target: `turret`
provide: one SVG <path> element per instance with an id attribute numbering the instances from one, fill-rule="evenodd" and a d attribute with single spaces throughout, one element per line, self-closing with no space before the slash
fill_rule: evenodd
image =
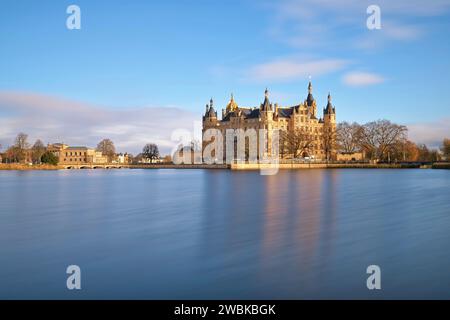
<path id="1" fill-rule="evenodd" d="M 234 99 L 234 95 L 232 93 L 231 96 L 230 101 L 226 107 L 226 113 L 230 112 L 234 112 L 234 111 L 238 110 L 238 106 Z"/>
<path id="2" fill-rule="evenodd" d="M 336 119 L 336 116 L 335 107 L 333 106 L 331 101 L 332 101 L 331 95 L 329 92 L 328 97 L 328 102 L 326 107 L 324 108 L 323 113 L 324 123 L 335 123 Z"/>
<path id="3" fill-rule="evenodd" d="M 266 87 L 265 93 L 265 97 L 264 101 L 261 105 L 260 107 L 261 111 L 272 111 L 272 105 L 269 100 L 269 92 L 267 88 Z"/>
<path id="4" fill-rule="evenodd" d="M 206 108 L 204 119 L 204 120 L 207 119 L 213 120 L 217 119 L 217 113 L 214 109 L 213 104 L 213 99 L 211 98 L 209 106 L 207 103 Z"/>
<path id="5" fill-rule="evenodd" d="M 311 81 L 309 81 L 308 88 L 308 94 L 306 99 L 304 103 L 307 106 L 309 113 L 315 117 L 316 117 L 317 113 L 317 109 L 316 102 L 312 94 L 312 91 L 313 89 Z"/>

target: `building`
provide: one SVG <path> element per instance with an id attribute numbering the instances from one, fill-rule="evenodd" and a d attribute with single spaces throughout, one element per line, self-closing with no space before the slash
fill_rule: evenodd
<path id="1" fill-rule="evenodd" d="M 304 140 L 309 140 L 300 150 L 293 150 L 290 147 L 290 152 L 278 152 L 282 158 L 305 158 L 322 160 L 327 159 L 335 159 L 336 155 L 335 145 L 336 117 L 336 111 L 331 101 L 331 94 L 328 95 L 328 102 L 325 108 L 323 108 L 323 115 L 318 118 L 317 105 L 312 93 L 313 89 L 309 81 L 307 98 L 302 103 L 292 106 L 283 107 L 275 103 L 270 102 L 268 90 L 266 88 L 264 101 L 257 107 L 245 107 L 239 106 L 232 95 L 228 105 L 222 111 L 221 119 L 219 119 L 213 105 L 213 100 L 211 99 L 209 105 L 207 103 L 205 113 L 203 117 L 203 134 L 207 129 L 214 128 L 219 129 L 222 134 L 225 145 L 226 129 L 253 129 L 257 130 L 266 128 L 268 145 L 270 146 L 272 141 L 273 131 L 279 129 L 281 134 L 288 135 L 294 133 L 301 133 Z M 210 142 L 208 141 L 203 141 L 203 149 Z M 280 142 L 280 150 L 287 142 Z M 223 155 L 226 159 L 226 149 L 224 145 Z M 273 154 L 269 146 L 268 153 Z"/>
<path id="2" fill-rule="evenodd" d="M 115 158 L 112 162 L 113 163 L 124 164 L 128 164 L 130 162 L 129 155 L 128 153 L 122 154 L 123 153 L 118 153 Z"/>
<path id="3" fill-rule="evenodd" d="M 337 153 L 337 156 L 336 160 L 339 161 L 363 161 L 365 158 L 365 156 L 364 152 L 348 152 L 350 153 L 340 152 L 342 153 Z"/>
<path id="4" fill-rule="evenodd" d="M 185 146 L 185 147 L 177 149 L 172 156 L 171 162 L 175 164 L 200 164 L 203 162 L 202 159 L 202 151 L 200 150 L 195 150 L 189 146 Z M 162 162 L 164 162 L 164 159 L 162 159 Z"/>
<path id="5" fill-rule="evenodd" d="M 72 147 L 62 143 L 57 143 L 53 144 L 49 144 L 46 149 L 51 152 L 58 157 L 58 163 L 61 165 L 80 165 L 87 164 L 85 165 L 100 164 L 106 164 L 108 161 L 107 157 L 100 152 L 95 150 L 95 149 L 82 146 L 76 146 Z"/>

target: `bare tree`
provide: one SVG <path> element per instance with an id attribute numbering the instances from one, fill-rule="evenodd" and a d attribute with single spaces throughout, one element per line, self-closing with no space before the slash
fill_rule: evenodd
<path id="1" fill-rule="evenodd" d="M 97 148 L 96 150 L 102 152 L 103 155 L 107 156 L 108 160 L 108 162 L 111 162 L 113 159 L 116 153 L 114 143 L 109 139 L 104 139 L 98 143 Z"/>
<path id="2" fill-rule="evenodd" d="M 407 130 L 406 126 L 398 125 L 387 120 L 377 120 L 379 121 L 370 122 L 362 126 L 360 133 L 360 140 L 362 145 L 366 150 L 372 159 L 375 158 L 390 161 L 390 156 L 394 147 L 401 141 L 405 141 Z"/>
<path id="3" fill-rule="evenodd" d="M 37 139 L 32 147 L 32 159 L 33 163 L 41 163 L 41 159 L 42 155 L 46 152 L 46 148 L 42 141 L 39 138 L 38 141 Z"/>
<path id="4" fill-rule="evenodd" d="M 446 138 L 443 141 L 442 148 L 441 146 L 441 151 L 446 160 L 450 160 L 450 139 Z"/>
<path id="5" fill-rule="evenodd" d="M 15 141 L 13 147 L 9 149 L 12 153 L 12 157 L 18 162 L 22 162 L 26 159 L 26 155 L 27 151 L 30 147 L 29 143 L 28 142 L 28 135 L 24 133 L 20 133 L 16 136 Z"/>
<path id="6" fill-rule="evenodd" d="M 418 161 L 419 159 L 419 148 L 414 142 L 407 140 L 403 141 L 400 141 L 395 144 L 391 150 L 391 160 L 396 161 L 394 162 L 411 161 Z"/>
<path id="7" fill-rule="evenodd" d="M 440 156 L 438 150 L 432 149 L 431 150 L 424 144 L 422 144 L 418 146 L 419 154 L 419 161 L 428 162 L 433 162 L 438 161 L 440 160 Z"/>
<path id="8" fill-rule="evenodd" d="M 336 132 L 336 141 L 339 151 L 346 153 L 351 153 L 356 152 L 360 150 L 360 140 L 361 126 L 355 122 L 351 124 L 347 122 L 342 122 L 337 125 Z"/>
<path id="9" fill-rule="evenodd" d="M 154 162 L 152 161 L 159 158 L 159 151 L 157 145 L 152 143 L 150 143 L 145 145 L 142 152 L 142 156 L 147 159 L 150 159 L 151 163 Z"/>
<path id="10" fill-rule="evenodd" d="M 294 159 L 300 156 L 305 152 L 309 154 L 314 145 L 313 135 L 303 130 L 297 129 L 292 131 L 280 131 L 280 154 L 290 154 Z"/>

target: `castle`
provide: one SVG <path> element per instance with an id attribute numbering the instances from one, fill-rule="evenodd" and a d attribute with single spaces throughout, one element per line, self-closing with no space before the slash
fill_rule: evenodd
<path id="1" fill-rule="evenodd" d="M 257 129 L 267 129 L 267 141 L 271 141 L 274 130 L 280 129 L 279 157 L 284 158 L 296 158 L 324 160 L 334 159 L 336 155 L 335 144 L 334 145 L 336 126 L 336 111 L 331 101 L 331 97 L 329 93 L 327 106 L 323 110 L 323 117 L 317 118 L 317 104 L 312 93 L 312 85 L 309 81 L 307 96 L 303 103 L 294 106 L 284 107 L 270 102 L 268 89 L 265 93 L 265 98 L 259 107 L 242 107 L 237 104 L 232 94 L 230 100 L 225 109 L 222 109 L 222 116 L 219 120 L 212 98 L 207 106 L 203 119 L 203 133 L 208 129 L 219 129 L 224 138 L 228 129 Z M 203 148 L 208 143 L 204 141 Z M 226 152 L 224 148 L 224 159 Z"/>

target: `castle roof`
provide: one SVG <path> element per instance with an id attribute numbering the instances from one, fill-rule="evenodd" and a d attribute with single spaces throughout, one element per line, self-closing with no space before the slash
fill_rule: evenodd
<path id="1" fill-rule="evenodd" d="M 235 101 L 232 94 L 230 100 L 222 114 L 222 122 L 230 121 L 231 118 L 236 117 L 242 117 L 246 119 L 252 119 L 259 118 L 264 111 L 273 111 L 273 105 L 270 103 L 268 90 L 266 88 L 264 101 L 260 105 L 260 107 L 249 108 L 239 107 Z M 276 111 L 277 116 L 283 118 L 290 118 L 301 107 L 305 107 L 309 110 L 312 105 L 315 104 L 315 100 L 312 94 L 312 85 L 309 81 L 308 90 L 308 96 L 304 103 L 288 107 L 279 107 L 275 104 Z M 335 113 L 335 109 L 331 103 L 331 96 L 329 93 L 328 98 L 328 104 L 324 111 L 325 114 L 331 113 Z M 212 101 L 211 99 L 208 111 L 206 115 L 210 117 L 217 114 L 212 107 Z M 308 112 L 311 119 L 320 120 L 310 112 Z"/>
<path id="2" fill-rule="evenodd" d="M 328 102 L 326 108 L 324 109 L 324 113 L 327 114 L 333 114 L 335 113 L 335 109 L 332 104 L 331 101 L 331 95 L 329 92 L 328 97 Z"/>
<path id="3" fill-rule="evenodd" d="M 278 116 L 280 117 L 284 117 L 288 118 L 293 114 L 294 110 L 297 107 L 292 107 L 288 108 L 279 108 L 278 111 Z"/>
<path id="4" fill-rule="evenodd" d="M 308 87 L 308 95 L 306 101 L 306 102 L 308 106 L 312 106 L 314 101 L 314 98 L 312 94 L 312 84 L 310 80 Z"/>

